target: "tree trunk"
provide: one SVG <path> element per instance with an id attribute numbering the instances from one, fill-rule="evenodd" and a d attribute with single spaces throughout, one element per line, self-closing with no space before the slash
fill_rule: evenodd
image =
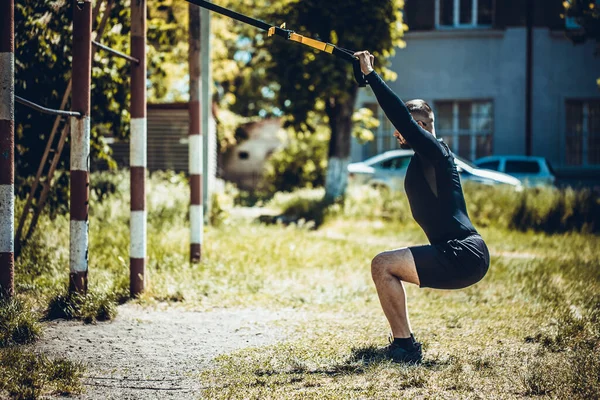
<path id="1" fill-rule="evenodd" d="M 344 196 L 347 185 L 348 175 L 347 167 L 350 162 L 350 155 L 352 124 L 352 117 L 358 90 L 355 85 L 350 91 L 349 95 L 342 99 L 335 97 L 331 97 L 326 104 L 326 112 L 329 118 L 329 123 L 331 130 L 331 138 L 329 143 L 328 162 L 325 184 L 326 191 L 324 199 L 326 203 L 331 203 Z"/>

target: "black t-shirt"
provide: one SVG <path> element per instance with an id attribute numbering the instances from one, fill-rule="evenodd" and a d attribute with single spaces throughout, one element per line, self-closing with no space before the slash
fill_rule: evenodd
<path id="1" fill-rule="evenodd" d="M 454 158 L 447 145 L 419 126 L 413 118 L 408 109 L 398 96 L 390 89 L 375 71 L 367 75 L 367 80 L 376 96 L 381 107 L 390 121 L 413 149 L 415 153 L 410 162 L 405 179 L 405 188 L 413 216 L 417 222 L 421 226 L 431 243 L 435 244 L 454 239 L 461 239 L 477 233 L 468 216 L 460 179 L 455 165 Z M 426 176 L 430 177 L 429 181 Z"/>

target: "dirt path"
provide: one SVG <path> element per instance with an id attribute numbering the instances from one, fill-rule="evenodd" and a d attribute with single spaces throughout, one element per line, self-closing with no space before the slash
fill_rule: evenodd
<path id="1" fill-rule="evenodd" d="M 39 349 L 48 355 L 65 357 L 83 363 L 87 368 L 84 381 L 85 393 L 74 398 L 86 399 L 198 399 L 201 386 L 198 372 L 210 366 L 213 359 L 218 355 L 246 347 L 267 345 L 285 339 L 285 332 L 273 323 L 288 317 L 292 312 L 284 311 L 273 312 L 261 309 L 231 310 L 219 310 L 207 312 L 192 312 L 174 308 L 162 310 L 144 309 L 135 305 L 120 306 L 117 318 L 112 322 L 84 325 L 80 322 L 62 321 L 48 323 L 45 327 L 43 339 L 39 342 Z"/>

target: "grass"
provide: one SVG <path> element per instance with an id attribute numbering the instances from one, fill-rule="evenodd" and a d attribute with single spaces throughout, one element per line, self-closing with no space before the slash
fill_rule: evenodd
<path id="1" fill-rule="evenodd" d="M 365 189 L 352 193 L 347 201 L 324 210 L 318 231 L 310 223 L 296 226 L 269 226 L 236 220 L 228 215 L 227 205 L 234 204 L 226 195 L 218 200 L 224 207 L 214 214 L 220 223 L 206 229 L 202 264 L 188 264 L 189 236 L 187 225 L 188 192 L 186 180 L 178 174 L 154 174 L 149 181 L 147 290 L 136 302 L 150 305 L 160 302 L 177 302 L 200 311 L 220 307 L 257 307 L 294 310 L 296 317 L 279 322 L 292 339 L 277 345 L 245 350 L 220 357 L 215 368 L 202 374 L 207 398 L 545 398 L 596 398 L 600 396 L 598 379 L 600 338 L 598 309 L 600 288 L 600 239 L 581 224 L 558 235 L 511 228 L 512 216 L 524 202 L 513 192 L 468 188 L 471 214 L 492 252 L 492 268 L 481 283 L 461 291 L 439 291 L 407 287 L 413 329 L 425 348 L 425 364 L 417 367 L 392 364 L 380 357 L 375 349 L 385 343 L 388 329 L 369 272 L 370 259 L 381 250 L 426 242 L 426 237 L 412 220 L 404 198 Z M 16 291 L 38 315 L 80 318 L 89 322 L 114 317 L 115 306 L 128 296 L 128 188 L 123 174 L 107 174 L 92 177 L 91 186 L 102 188 L 92 193 L 90 212 L 90 295 L 84 300 L 67 297 L 65 290 L 68 280 L 68 216 L 43 217 L 32 245 L 26 248 L 17 263 Z M 311 205 L 318 204 L 318 191 L 278 195 L 268 206 L 292 209 L 310 219 Z M 542 223 L 558 203 L 568 215 L 563 203 L 548 194 L 536 214 Z M 533 216 L 532 195 L 526 198 Z"/>
<path id="2" fill-rule="evenodd" d="M 52 360 L 45 356 L 29 350 L 11 348 L 9 349 L 0 349 L 0 397 L 5 398 L 3 394 L 12 399 L 19 400 L 37 399 L 47 394 L 69 395 L 81 393 L 82 389 L 81 380 L 83 369 L 81 365 L 62 358 Z"/>
<path id="3" fill-rule="evenodd" d="M 78 393 L 82 390 L 80 380 L 83 370 L 81 365 L 62 358 L 53 360 L 28 348 L 24 348 L 21 346 L 33 343 L 41 336 L 41 326 L 39 322 L 39 314 L 32 310 L 28 303 L 19 297 L 0 301 L 0 397 L 8 396 L 13 399 L 37 399 L 43 395 L 52 393 L 66 395 Z"/>
<path id="4" fill-rule="evenodd" d="M 244 304 L 277 307 L 293 307 L 298 311 L 299 320 L 284 322 L 294 340 L 269 347 L 246 350 L 220 357 L 218 367 L 202 375 L 209 386 L 204 395 L 209 398 L 492 398 L 520 398 L 535 397 L 586 399 L 600 396 L 600 385 L 597 380 L 600 341 L 597 296 L 600 291 L 599 257 L 596 250 L 600 244 L 599 237 L 582 234 L 550 235 L 481 228 L 490 246 L 494 262 L 488 276 L 479 284 L 461 291 L 437 291 L 407 287 L 413 329 L 425 347 L 425 364 L 417 367 L 395 365 L 378 357 L 375 348 L 385 344 L 388 327 L 380 308 L 368 270 L 370 257 L 384 249 L 424 241 L 416 227 L 333 218 L 316 232 L 301 229 L 247 226 L 236 232 L 236 239 L 243 241 L 259 236 L 261 260 L 252 260 L 252 280 L 263 283 L 256 292 L 244 295 Z M 232 247 L 227 231 L 212 240 Z M 224 293 L 225 304 L 229 303 L 229 293 Z M 248 272 L 237 262 L 242 274 Z"/>
<path id="5" fill-rule="evenodd" d="M 114 318 L 117 312 L 114 298 L 114 294 L 100 291 L 93 289 L 86 294 L 68 293 L 69 292 L 58 293 L 55 297 L 51 299 L 45 314 L 46 319 L 78 319 L 82 320 L 86 323 L 92 323 L 98 321 L 106 321 Z"/>
<path id="6" fill-rule="evenodd" d="M 19 299 L 15 298 L 10 300 L 0 299 L 0 348 L 4 348 L 16 345 L 28 344 L 37 340 L 40 336 L 41 328 L 36 314 Z"/>

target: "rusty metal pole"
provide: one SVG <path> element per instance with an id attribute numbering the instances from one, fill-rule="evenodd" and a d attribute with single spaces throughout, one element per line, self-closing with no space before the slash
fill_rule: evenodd
<path id="1" fill-rule="evenodd" d="M 88 218 L 89 182 L 90 126 L 91 55 L 92 15 L 91 0 L 73 0 L 73 50 L 72 73 L 73 86 L 72 93 L 72 110 L 81 113 L 82 117 L 71 117 L 70 196 L 70 276 L 69 292 L 87 293 L 88 278 Z"/>
<path id="2" fill-rule="evenodd" d="M 201 15 L 201 30 L 200 34 L 201 40 L 201 72 L 202 78 L 201 89 L 201 106 L 202 124 L 201 129 L 203 133 L 203 199 L 204 223 L 209 223 L 210 212 L 212 201 L 211 195 L 214 190 L 216 174 L 216 162 L 217 158 L 216 137 L 216 132 L 214 128 L 214 121 L 212 111 L 212 100 L 211 95 L 212 85 L 211 62 L 211 14 L 208 9 L 202 8 Z"/>
<path id="3" fill-rule="evenodd" d="M 200 7 L 189 4 L 189 76 L 190 85 L 189 94 L 189 177 L 191 195 L 190 210 L 190 260 L 192 263 L 201 261 L 201 250 L 203 235 L 203 216 L 202 195 L 203 153 L 201 123 L 201 66 L 200 31 Z"/>
<path id="4" fill-rule="evenodd" d="M 14 0 L 3 0 L 0 4 L 1 23 L 0 28 L 0 296 L 11 298 L 14 294 Z"/>
<path id="5" fill-rule="evenodd" d="M 131 56 L 139 60 L 139 63 L 132 63 L 131 72 L 131 127 L 130 150 L 130 187 L 131 199 L 130 208 L 131 212 L 130 227 L 130 293 L 133 298 L 143 292 L 145 284 L 145 277 L 147 226 L 145 183 L 147 159 L 146 80 L 146 0 L 131 0 Z"/>

